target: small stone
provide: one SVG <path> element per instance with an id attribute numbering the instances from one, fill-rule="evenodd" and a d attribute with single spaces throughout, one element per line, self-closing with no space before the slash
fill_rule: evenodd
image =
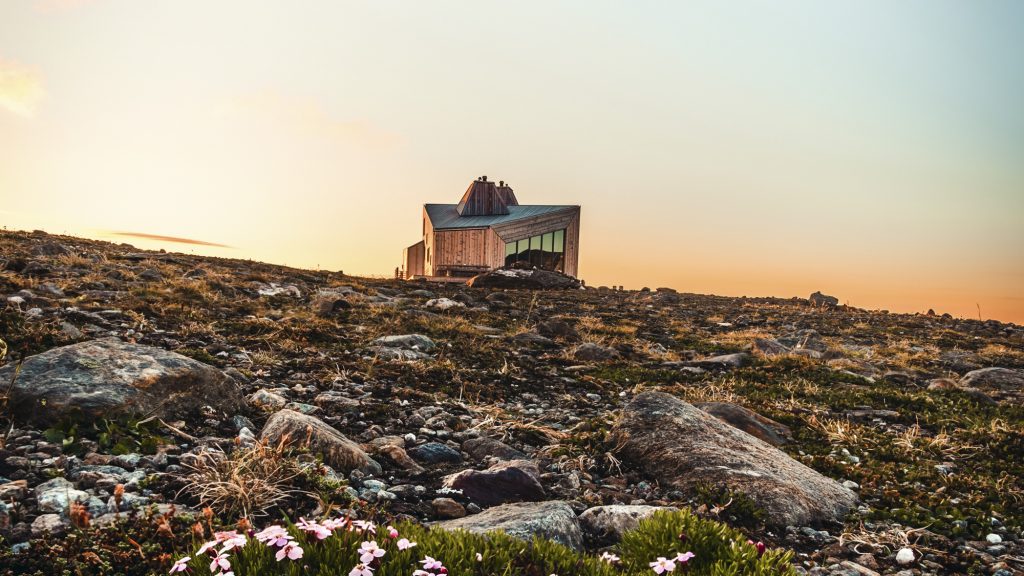
<path id="1" fill-rule="evenodd" d="M 996 545 L 1002 543 L 1002 538 L 999 534 L 991 533 L 986 536 L 986 541 L 990 544 Z"/>
<path id="2" fill-rule="evenodd" d="M 67 530 L 67 525 L 59 514 L 43 514 L 37 517 L 31 524 L 31 532 L 33 536 L 40 537 L 50 535 L 57 535 L 62 534 Z"/>
<path id="3" fill-rule="evenodd" d="M 901 565 L 907 565 L 912 564 L 915 560 L 915 555 L 912 549 L 908 548 L 902 548 L 896 553 L 895 558 L 896 562 Z"/>
<path id="4" fill-rule="evenodd" d="M 452 519 L 465 517 L 467 513 L 466 509 L 459 503 L 452 498 L 440 497 L 433 500 L 431 505 L 436 516 L 441 519 Z"/>
<path id="5" fill-rule="evenodd" d="M 407 450 L 408 454 L 414 459 L 422 463 L 431 465 L 442 464 L 457 464 L 463 461 L 462 455 L 456 450 L 444 444 L 437 442 L 431 442 L 412 448 Z"/>

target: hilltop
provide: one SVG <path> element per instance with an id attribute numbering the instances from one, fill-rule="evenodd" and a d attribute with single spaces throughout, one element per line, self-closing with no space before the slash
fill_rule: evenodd
<path id="1" fill-rule="evenodd" d="M 0 446 L 0 569 L 5 573 L 165 573 L 190 536 L 187 513 L 210 509 L 206 524 L 230 525 L 243 515 L 268 519 L 314 517 L 344 506 L 389 518 L 538 533 L 579 550 L 602 551 L 636 520 L 661 506 L 686 509 L 736 528 L 753 540 L 794 551 L 796 569 L 816 574 L 1015 574 L 1024 568 L 1024 327 L 998 322 L 870 311 L 800 298 L 733 298 L 655 290 L 510 290 L 363 278 L 243 261 L 139 250 L 128 245 L 37 233 L 5 232 L 0 234 L 0 323 L 4 434 Z M 906 546 L 915 552 L 913 563 L 899 566 L 893 556 Z M 224 480 L 234 474 L 253 480 L 239 489 Z"/>

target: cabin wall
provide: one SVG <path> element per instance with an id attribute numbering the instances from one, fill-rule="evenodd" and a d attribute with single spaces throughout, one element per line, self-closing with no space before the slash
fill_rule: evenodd
<path id="1" fill-rule="evenodd" d="M 580 210 L 577 208 L 574 216 L 566 228 L 565 253 L 565 274 L 578 278 L 579 239 L 580 231 Z"/>
<path id="2" fill-rule="evenodd" d="M 435 233 L 424 206 L 423 214 L 424 256 L 423 274 L 426 276 L 434 276 L 434 257 Z"/>
<path id="3" fill-rule="evenodd" d="M 416 276 L 420 276 L 424 275 L 425 245 L 424 240 L 404 249 L 403 262 L 404 277 L 408 279 Z"/>
<path id="4" fill-rule="evenodd" d="M 470 229 L 444 230 L 434 231 L 434 262 L 433 267 L 434 275 L 446 275 L 448 271 L 464 270 L 472 268 L 478 268 L 482 269 L 490 267 L 489 254 L 494 251 L 495 242 L 493 232 L 485 228 L 474 228 Z"/>

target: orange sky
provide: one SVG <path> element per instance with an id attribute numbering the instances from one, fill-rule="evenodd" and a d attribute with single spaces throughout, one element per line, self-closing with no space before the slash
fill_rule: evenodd
<path id="1" fill-rule="evenodd" d="M 495 4 L 366 2 L 255 3 L 238 1 L 149 4 L 120 0 L 49 0 L 0 3 L 0 225 L 124 241 L 110 230 L 198 240 L 231 248 L 130 239 L 136 245 L 388 276 L 400 262 L 402 248 L 418 240 L 423 202 L 456 202 L 473 177 L 509 180 L 522 204 L 582 204 L 581 275 L 591 285 L 657 286 L 728 295 L 804 296 L 818 289 L 852 305 L 911 312 L 928 310 L 1024 323 L 1024 106 L 1024 70 L 1019 61 L 1024 5 L 1015 2 L 869 1 L 846 6 L 813 2 L 727 4 L 700 0 L 677 5 L 593 2 Z"/>

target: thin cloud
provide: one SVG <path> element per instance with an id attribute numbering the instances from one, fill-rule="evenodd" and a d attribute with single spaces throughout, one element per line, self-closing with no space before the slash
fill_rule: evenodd
<path id="1" fill-rule="evenodd" d="M 226 248 L 233 248 L 232 246 L 211 242 L 193 239 L 169 236 L 133 232 L 111 231 L 106 235 L 125 237 L 129 237 L 190 245 L 195 245 Z"/>
<path id="2" fill-rule="evenodd" d="M 14 62 L 0 59 L 0 107 L 16 115 L 26 118 L 30 118 L 34 116 L 40 102 L 45 94 L 41 78 L 33 71 Z"/>
<path id="3" fill-rule="evenodd" d="M 405 143 L 402 136 L 363 119 L 343 120 L 335 117 L 316 101 L 284 96 L 280 94 L 267 92 L 234 98 L 231 102 L 231 107 L 236 113 L 271 121 L 303 133 L 326 137 L 363 147 L 386 149 L 395 147 Z"/>
<path id="4" fill-rule="evenodd" d="M 43 13 L 60 13 L 74 10 L 92 2 L 92 0 L 35 0 L 33 4 L 36 10 Z"/>

